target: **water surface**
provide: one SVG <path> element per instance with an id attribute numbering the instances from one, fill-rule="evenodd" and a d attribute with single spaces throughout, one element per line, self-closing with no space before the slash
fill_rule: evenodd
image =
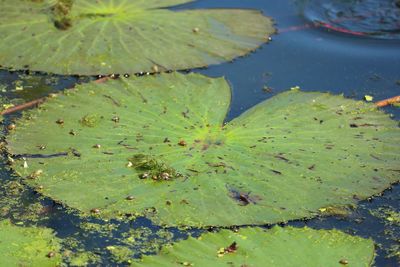
<path id="1" fill-rule="evenodd" d="M 236 117 L 249 108 L 274 95 L 295 86 L 300 86 L 303 91 L 325 91 L 343 95 L 355 99 L 363 99 L 365 95 L 372 95 L 376 101 L 400 94 L 400 64 L 399 17 L 400 8 L 391 5 L 396 1 L 358 1 L 356 6 L 351 6 L 349 1 L 302 1 L 282 0 L 276 1 L 254 0 L 200 0 L 175 9 L 198 8 L 247 8 L 260 10 L 266 15 L 274 18 L 279 34 L 272 36 L 272 42 L 264 46 L 248 56 L 237 59 L 232 62 L 193 71 L 214 77 L 225 76 L 232 86 L 233 94 L 233 101 L 227 120 Z M 130 245 L 134 252 L 134 256 L 141 256 L 140 248 L 152 242 L 152 247 L 157 248 L 160 244 L 155 234 L 160 228 L 151 224 L 148 220 L 141 218 L 128 223 L 111 222 L 105 225 L 105 230 L 93 232 L 80 227 L 82 222 L 105 224 L 94 219 L 82 219 L 47 199 L 40 201 L 48 208 L 48 213 L 41 219 L 40 224 L 54 229 L 61 238 L 71 237 L 80 239 L 82 243 L 80 247 L 97 253 L 103 260 L 104 265 L 115 264 L 107 251 L 106 246 L 122 244 L 120 239 L 131 229 L 149 229 L 138 244 Z M 379 245 L 376 266 L 398 266 L 395 257 L 388 258 L 388 249 L 397 243 L 392 239 L 399 239 L 399 227 L 389 227 L 384 220 L 371 215 L 369 210 L 375 210 L 380 207 L 388 207 L 399 212 L 400 203 L 399 199 L 400 187 L 396 185 L 381 196 L 361 203 L 351 216 L 345 218 L 339 217 L 318 218 L 307 221 L 289 222 L 290 225 L 329 229 L 337 228 L 349 233 L 374 239 Z M 87 81 L 88 78 L 54 76 L 35 73 L 33 78 L 20 72 L 9 72 L 3 69 L 0 73 L 0 83 L 5 95 L 11 98 L 21 98 L 27 101 L 39 98 L 51 92 L 71 87 L 77 82 Z M 168 229 L 176 238 L 185 238 L 189 233 L 200 234 L 197 230 Z M 28 190 L 23 196 L 25 202 L 34 202 L 39 196 Z M 2 164 L 1 175 L 5 181 L 16 179 Z M 388 107 L 384 111 L 393 114 L 395 119 L 400 119 L 400 108 Z M 387 234 L 389 228 L 395 232 L 394 237 Z M 377 20 L 378 15 L 384 16 L 385 21 Z M 7 117 L 8 121 L 19 114 Z M 389 5 L 393 10 L 387 11 Z"/>

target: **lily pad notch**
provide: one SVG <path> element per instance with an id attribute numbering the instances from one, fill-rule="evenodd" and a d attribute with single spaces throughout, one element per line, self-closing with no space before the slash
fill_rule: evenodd
<path id="1" fill-rule="evenodd" d="M 170 70 L 190 69 L 228 61 L 251 52 L 267 41 L 275 31 L 272 19 L 264 16 L 257 10 L 225 9 L 171 10 L 167 8 L 193 1 L 189 0 L 170 0 L 166 1 L 152 0 L 135 0 L 131 1 L 115 0 L 49 0 L 37 1 L 15 0 L 0 0 L 0 37 L 2 41 L 0 45 L 0 65 L 14 69 L 26 69 L 61 74 L 100 75 L 148 72 L 152 73 Z"/>
<path id="2" fill-rule="evenodd" d="M 214 79 L 195 74 L 185 75 L 173 73 L 142 77 L 122 78 L 101 84 L 86 84 L 46 102 L 40 108 L 26 112 L 7 137 L 9 151 L 16 159 L 12 166 L 33 188 L 56 201 L 79 210 L 84 214 L 94 214 L 103 218 L 122 218 L 127 214 L 135 216 L 143 215 L 160 224 L 169 226 L 186 225 L 198 227 L 267 224 L 312 217 L 338 206 L 354 205 L 358 201 L 382 192 L 392 184 L 399 181 L 400 135 L 398 123 L 371 104 L 325 93 L 292 90 L 277 95 L 257 105 L 226 124 L 224 120 L 229 109 L 231 94 L 228 83 L 222 78 Z"/>

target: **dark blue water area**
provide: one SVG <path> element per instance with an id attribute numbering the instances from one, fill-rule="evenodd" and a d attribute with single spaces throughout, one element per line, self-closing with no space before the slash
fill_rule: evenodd
<path id="1" fill-rule="evenodd" d="M 233 103 L 228 119 L 235 117 L 250 107 L 275 94 L 289 89 L 294 86 L 298 86 L 305 91 L 327 91 L 344 95 L 356 99 L 363 99 L 365 95 L 372 95 L 377 100 L 382 99 L 400 94 L 400 85 L 396 83 L 400 78 L 400 41 L 392 40 L 384 40 L 362 37 L 331 31 L 321 27 L 312 27 L 301 11 L 300 4 L 294 1 L 270 1 L 254 0 L 240 1 L 224 0 L 219 1 L 205 0 L 188 5 L 184 8 L 229 7 L 249 8 L 261 10 L 264 14 L 273 18 L 280 33 L 272 36 L 272 42 L 264 46 L 254 53 L 233 62 L 211 67 L 200 72 L 209 76 L 226 76 L 233 88 Z M 273 94 L 267 94 L 262 90 L 265 85 L 273 88 Z M 387 109 L 399 116 L 399 109 Z"/>
<path id="2" fill-rule="evenodd" d="M 313 13 L 308 5 L 311 1 L 315 6 L 315 1 L 273 0 L 201 0 L 180 6 L 173 9 L 220 8 L 244 8 L 261 10 L 265 15 L 270 16 L 275 20 L 278 33 L 272 36 L 272 41 L 247 56 L 236 59 L 231 62 L 191 71 L 214 77 L 224 76 L 231 84 L 233 93 L 231 109 L 226 120 L 231 120 L 253 106 L 272 96 L 296 86 L 305 91 L 321 91 L 342 94 L 350 98 L 362 100 L 366 94 L 373 96 L 375 101 L 400 95 L 400 41 L 395 38 L 376 38 L 376 36 L 359 35 L 350 33 L 360 28 L 347 21 L 330 28 L 315 22 L 316 18 L 321 21 L 329 22 L 317 7 Z M 398 243 L 400 230 L 399 226 L 388 226 L 387 221 L 371 215 L 370 211 L 382 207 L 389 208 L 400 213 L 400 186 L 395 185 L 381 195 L 362 202 L 348 217 L 327 217 L 287 223 L 293 226 L 306 226 L 318 229 L 339 229 L 349 233 L 372 239 L 377 243 L 377 251 L 376 266 L 398 266 L 398 259 L 389 256 L 388 248 Z M 54 229 L 60 238 L 73 237 L 81 240 L 85 249 L 93 251 L 102 257 L 104 265 L 116 265 L 110 258 L 106 246 L 120 244 L 120 237 L 129 230 L 149 227 L 154 233 L 162 228 L 151 224 L 149 220 L 141 218 L 125 223 L 113 222 L 118 226 L 107 235 L 86 232 L 78 226 L 83 222 L 103 223 L 94 219 L 83 219 L 48 199 L 43 199 L 42 204 L 52 207 L 50 215 L 39 224 Z M 85 82 L 96 77 L 87 78 L 54 76 L 42 74 L 34 74 L 37 80 L 27 82 L 23 91 L 13 90 L 16 81 L 24 77 L 24 73 L 1 70 L 0 75 L 0 84 L 7 85 L 8 91 L 2 94 L 10 98 L 23 98 L 25 102 L 45 96 L 51 92 L 73 87 L 75 83 Z M 178 239 L 184 238 L 189 234 L 200 234 L 200 230 L 167 229 Z M 383 110 L 393 115 L 394 119 L 400 120 L 400 109 L 395 107 L 387 107 Z M 4 166 L 0 166 L 2 176 L 6 180 L 16 179 Z M 31 191 L 27 198 L 32 200 L 39 197 Z M 138 257 L 140 253 L 138 248 L 132 247 L 135 252 L 133 256 Z M 396 233 L 390 238 L 387 234 L 389 230 Z M 18 115 L 6 117 L 6 122 Z M 336 1 L 319 1 L 323 3 Z"/>

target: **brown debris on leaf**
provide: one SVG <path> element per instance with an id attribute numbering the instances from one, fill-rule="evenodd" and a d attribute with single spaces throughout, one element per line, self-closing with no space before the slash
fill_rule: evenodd
<path id="1" fill-rule="evenodd" d="M 237 190 L 229 186 L 227 186 L 227 188 L 229 192 L 229 196 L 238 202 L 238 204 L 242 206 L 246 206 L 250 204 L 256 204 L 262 199 L 260 196 L 256 195 L 251 195 L 251 192 L 245 192 Z"/>
<path id="2" fill-rule="evenodd" d="M 232 244 L 225 248 L 220 248 L 218 251 L 218 257 L 222 257 L 226 254 L 234 253 L 238 250 L 238 246 L 236 242 L 233 242 Z"/>

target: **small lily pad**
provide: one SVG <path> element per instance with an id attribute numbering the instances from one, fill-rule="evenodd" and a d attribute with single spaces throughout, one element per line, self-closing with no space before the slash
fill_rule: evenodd
<path id="1" fill-rule="evenodd" d="M 397 122 L 371 104 L 325 93 L 303 92 L 297 89 L 282 93 L 253 107 L 237 118 L 224 125 L 224 120 L 229 108 L 231 98 L 230 87 L 224 79 L 212 79 L 197 74 L 185 75 L 174 73 L 146 77 L 112 80 L 103 84 L 86 84 L 50 100 L 38 109 L 27 112 L 7 138 L 9 152 L 15 157 L 13 167 L 28 184 L 44 195 L 83 212 L 104 218 L 118 218 L 125 215 L 144 215 L 157 223 L 168 225 L 219 226 L 273 223 L 315 216 L 325 209 L 349 205 L 381 192 L 399 179 L 400 143 L 400 130 Z M 81 123 L 88 118 L 96 118 L 95 123 Z"/>
<path id="2" fill-rule="evenodd" d="M 234 9 L 170 10 L 165 8 L 193 1 L 191 0 L 133 0 L 129 1 L 115 0 L 44 0 L 40 1 L 14 0 L 0 0 L 0 64 L 5 67 L 66 74 L 95 75 L 99 74 L 153 72 L 201 67 L 228 61 L 251 52 L 263 43 L 268 41 L 268 37 L 275 32 L 272 20 L 262 15 L 259 11 Z"/>
<path id="3" fill-rule="evenodd" d="M 244 228 L 235 233 L 229 230 L 222 230 L 217 233 L 208 233 L 196 238 L 191 237 L 185 240 L 164 248 L 156 255 L 144 256 L 141 262 L 132 264 L 132 266 L 249 266 L 278 266 L 282 267 L 303 266 L 330 266 L 334 267 L 345 266 L 363 267 L 371 266 L 374 260 L 374 244 L 372 240 L 348 235 L 336 230 L 315 230 L 308 228 L 275 227 L 269 230 L 257 228 Z"/>
<path id="4" fill-rule="evenodd" d="M 9 221 L 0 221 L 0 234 L 1 238 L 0 243 L 1 266 L 58 266 L 61 264 L 60 243 L 58 239 L 54 237 L 53 232 L 49 229 L 29 227 L 21 227 L 12 225 Z"/>

